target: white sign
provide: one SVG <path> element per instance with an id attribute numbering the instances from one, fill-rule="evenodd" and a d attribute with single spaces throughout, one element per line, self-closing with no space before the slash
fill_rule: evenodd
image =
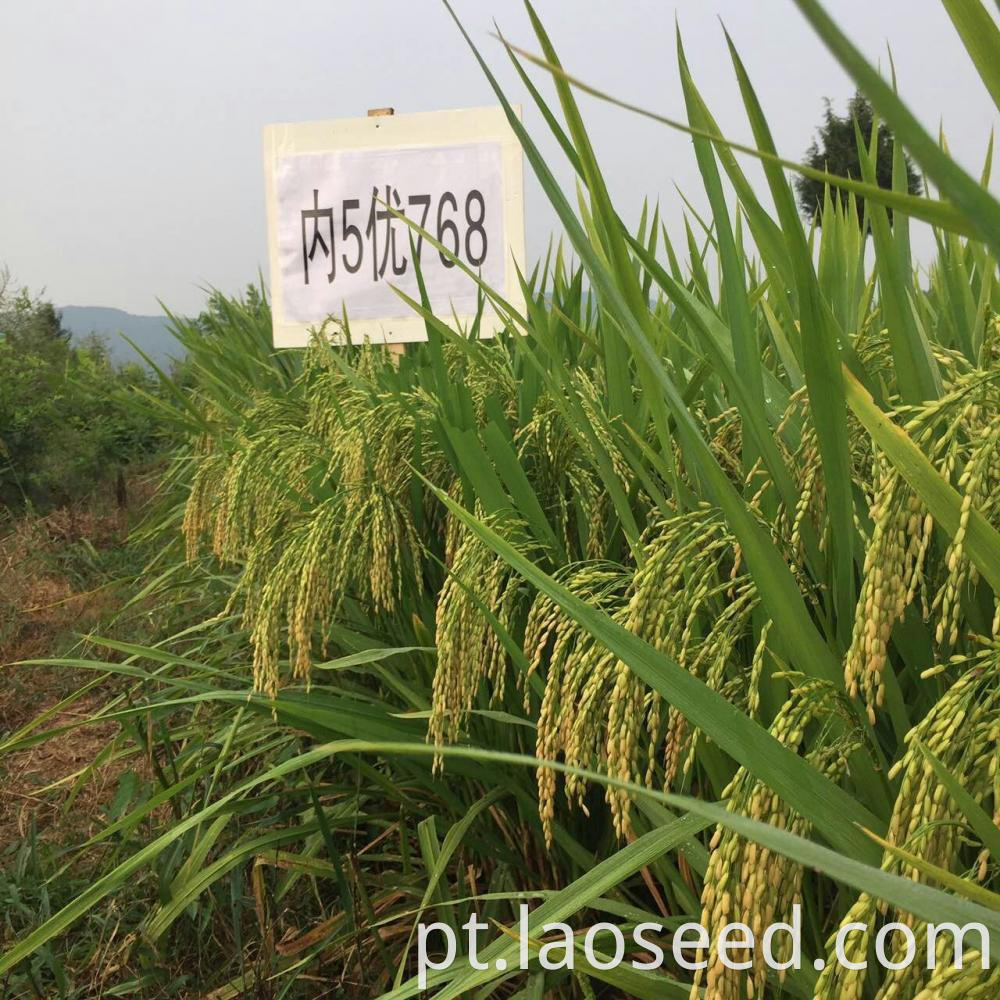
<path id="1" fill-rule="evenodd" d="M 412 220 L 507 299 L 522 304 L 515 267 L 523 262 L 523 210 L 521 149 L 501 109 L 474 110 L 393 116 L 265 127 L 264 136 L 265 173 L 267 178 L 270 268 L 275 347 L 305 346 L 313 330 L 323 325 L 334 340 L 343 340 L 341 322 L 346 311 L 352 342 L 395 343 L 426 339 L 425 322 L 395 293 L 393 285 L 418 301 L 417 262 L 434 312 L 448 322 L 471 323 L 477 311 L 478 285 L 451 257 L 417 234 L 395 212 Z M 500 327 L 499 317 L 487 305 L 479 334 L 489 336 Z"/>

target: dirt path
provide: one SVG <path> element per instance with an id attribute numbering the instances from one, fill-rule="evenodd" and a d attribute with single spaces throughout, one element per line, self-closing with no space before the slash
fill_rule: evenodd
<path id="1" fill-rule="evenodd" d="M 26 519 L 8 527 L 0 543 L 0 744 L 44 713 L 53 709 L 95 678 L 91 672 L 62 667 L 13 665 L 19 661 L 65 655 L 79 642 L 76 636 L 98 625 L 114 611 L 119 595 L 106 583 L 94 587 L 80 586 L 65 564 L 80 545 L 85 553 L 123 545 L 125 533 L 118 515 L 59 511 L 45 518 Z M 62 789 L 43 790 L 78 773 L 94 761 L 116 730 L 112 724 L 76 727 L 24 750 L 0 754 L 0 848 L 24 839 L 31 815 L 36 817 L 39 832 L 79 835 L 94 826 L 103 804 L 108 801 L 122 768 L 120 764 L 103 765 L 94 771 L 74 801 L 71 824 L 61 815 Z M 98 686 L 60 709 L 35 731 L 42 731 L 70 725 L 92 715 L 105 701 L 109 691 Z"/>

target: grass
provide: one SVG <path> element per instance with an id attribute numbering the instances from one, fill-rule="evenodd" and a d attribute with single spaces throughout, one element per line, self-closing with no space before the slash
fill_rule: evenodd
<path id="1" fill-rule="evenodd" d="M 85 649 L 87 630 L 111 631 L 124 637 L 149 628 L 152 620 L 140 612 L 139 618 L 118 612 L 135 591 L 134 582 L 149 553 L 132 532 L 163 470 L 153 466 L 130 476 L 131 506 L 120 510 L 107 488 L 43 516 L 28 514 L 5 522 L 0 548 L 5 584 L 0 606 L 4 628 L 0 635 L 0 661 L 4 666 L 4 682 L 0 691 L 0 735 L 5 742 L 27 737 L 41 726 L 54 730 L 43 740 L 26 739 L 24 749 L 4 755 L 0 768 L 0 904 L 3 914 L 0 939 L 5 944 L 46 919 L 88 885 L 96 858 L 76 847 L 140 800 L 151 774 L 133 755 L 108 752 L 119 728 L 111 722 L 80 728 L 80 722 L 100 711 L 116 689 L 103 678 L 64 668 L 15 666 L 17 660 Z M 89 915 L 65 950 L 43 949 L 14 976 L 3 978 L 3 995 L 43 996 L 55 989 L 63 997 L 103 995 L 108 982 L 136 961 L 134 942 L 121 925 L 140 921 L 150 890 L 148 880 L 141 880 L 130 901 L 123 893 L 111 910 Z"/>
<path id="2" fill-rule="evenodd" d="M 152 554 L 133 602 L 158 624 L 137 638 L 93 637 L 91 653 L 45 663 L 114 680 L 111 697 L 80 726 L 117 726 L 105 753 L 145 760 L 148 772 L 119 796 L 105 828 L 73 845 L 92 876 L 11 933 L 0 969 L 21 993 L 220 997 L 415 996 L 414 925 L 430 917 L 460 926 L 474 911 L 496 928 L 511 926 L 519 901 L 533 902 L 532 938 L 545 920 L 644 922 L 745 920 L 756 932 L 802 903 L 804 967 L 779 980 L 759 968 L 739 977 L 716 960 L 694 977 L 634 970 L 473 970 L 461 963 L 431 978 L 434 997 L 746 996 L 853 997 L 992 995 L 1000 982 L 967 954 L 965 972 L 918 967 L 860 976 L 831 962 L 834 935 L 845 920 L 863 924 L 851 956 L 865 955 L 885 920 L 983 922 L 1000 949 L 995 830 L 1000 653 L 1000 296 L 996 280 L 1000 209 L 987 184 L 955 164 L 812 0 L 798 5 L 938 190 L 923 197 L 825 177 L 866 199 L 861 228 L 852 201 L 829 198 L 821 228 L 804 225 L 743 63 L 729 45 L 753 146 L 721 137 L 677 46 L 687 121 L 651 115 L 690 133 L 712 216 L 691 222 L 686 255 L 671 243 L 654 208 L 629 232 L 611 200 L 575 98 L 587 86 L 561 67 L 553 43 L 532 10 L 538 53 L 505 48 L 580 180 L 579 199 L 568 198 L 480 57 L 567 238 L 523 278 L 524 312 L 480 286 L 508 327 L 494 342 L 451 327 L 423 296 L 408 303 L 426 322 L 428 339 L 394 363 L 372 346 L 273 352 L 265 302 L 217 299 L 206 323 L 174 323 L 189 360 L 184 379 L 146 404 L 183 437 L 146 538 Z M 86 971 L 102 963 L 101 935 L 79 929 L 115 917 L 123 935 L 123 970 L 95 989 Z M 975 0 L 948 8 L 989 88 L 994 79 Z M 933 224 L 939 255 L 924 279 L 910 262 L 909 218 Z M 49 864 L 20 847 L 8 885 L 44 886 Z M 745 154 L 762 160 L 768 192 L 755 191 L 742 169 Z M 547 104 L 526 70 L 530 63 L 550 75 L 557 104 Z M 518 944 L 498 929 L 482 958 L 513 956 Z M 5 754 L 41 744 L 46 727 L 7 738 Z"/>

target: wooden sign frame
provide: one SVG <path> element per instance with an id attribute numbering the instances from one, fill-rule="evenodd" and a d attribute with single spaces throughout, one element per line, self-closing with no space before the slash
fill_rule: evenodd
<path id="1" fill-rule="evenodd" d="M 276 171 L 279 156 L 352 150 L 432 147 L 494 141 L 500 144 L 505 267 L 503 287 L 497 290 L 520 309 L 524 305 L 516 270 L 524 265 L 523 152 L 502 108 L 490 107 L 396 115 L 385 109 L 365 117 L 304 123 L 267 125 L 263 131 L 263 149 L 267 198 L 268 248 L 270 267 L 274 347 L 305 347 L 319 323 L 301 323 L 285 316 L 278 239 Z M 368 338 L 372 343 L 395 344 L 427 340 L 424 319 L 411 311 L 401 299 L 398 314 L 380 318 L 348 319 L 352 342 L 359 343 Z M 501 320 L 487 302 L 481 323 L 480 335 L 491 336 L 503 326 Z M 444 321 L 450 324 L 455 320 L 449 302 L 436 302 L 431 295 L 431 305 Z M 326 329 L 334 342 L 343 342 L 338 315 Z M 458 315 L 459 325 L 471 325 L 474 315 Z"/>

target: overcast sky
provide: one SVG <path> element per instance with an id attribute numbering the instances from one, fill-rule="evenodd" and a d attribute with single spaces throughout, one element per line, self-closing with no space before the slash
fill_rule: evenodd
<path id="1" fill-rule="evenodd" d="M 0 266 L 59 305 L 102 305 L 155 314 L 158 298 L 182 313 L 199 309 L 205 284 L 235 292 L 266 266 L 264 194 L 260 134 L 262 124 L 364 115 L 369 107 L 394 105 L 398 113 L 495 104 L 491 90 L 438 0 L 175 0 L 169 4 L 140 0 L 0 0 Z M 672 2 L 537 0 L 538 8 L 567 70 L 617 95 L 676 117 L 684 117 L 674 49 L 674 19 L 679 21 L 694 78 L 727 135 L 744 140 L 749 134 L 718 19 L 724 20 L 747 64 L 782 154 L 801 159 L 829 96 L 841 110 L 853 88 L 789 0 L 679 0 Z M 827 0 L 828 8 L 871 58 L 886 64 L 886 43 L 891 44 L 902 93 L 927 126 L 936 131 L 941 120 L 956 159 L 978 174 L 996 113 L 938 0 Z M 688 138 L 594 100 L 583 99 L 584 114 L 618 208 L 626 219 L 637 219 L 643 196 L 660 199 L 671 232 L 682 232 L 680 188 L 698 208 L 705 200 Z M 538 51 L 521 4 L 509 0 L 456 0 L 457 11 L 514 99 L 525 104 L 525 120 L 538 139 L 546 130 L 491 32 L 494 17 L 510 40 Z M 526 177 L 526 228 L 529 259 L 541 253 L 556 223 L 533 176 Z M 564 183 L 572 183 L 553 141 L 541 142 Z M 927 234 L 916 244 L 929 257 Z"/>

